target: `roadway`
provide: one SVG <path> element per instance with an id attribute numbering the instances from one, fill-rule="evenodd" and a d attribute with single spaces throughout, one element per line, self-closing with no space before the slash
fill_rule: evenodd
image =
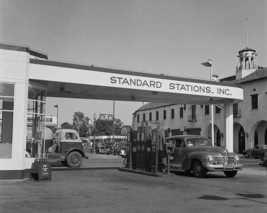
<path id="1" fill-rule="evenodd" d="M 128 212 L 126 213 L 149 212 L 158 213 L 162 212 L 166 213 L 170 212 L 203 213 L 209 212 L 224 213 L 226 212 L 237 213 L 255 212 L 260 213 L 267 212 L 267 174 L 266 169 L 258 166 L 259 159 L 246 159 L 242 158 L 245 168 L 233 178 L 227 178 L 224 174 L 216 173 L 208 174 L 206 178 L 201 179 L 181 172 L 171 176 L 167 176 L 155 177 L 119 171 L 118 169 L 98 169 L 90 168 L 86 169 L 85 164 L 91 165 L 96 165 L 97 160 L 104 168 L 109 168 L 103 165 L 121 165 L 122 161 L 118 156 L 92 156 L 84 162 L 83 170 L 52 170 L 52 180 L 48 181 L 32 181 L 28 180 L 20 181 L 0 181 L 0 213 L 10 213 L 17 212 L 24 213 L 49 212 L 88 213 L 86 212 L 100 213 L 104 212 L 113 213 Z"/>

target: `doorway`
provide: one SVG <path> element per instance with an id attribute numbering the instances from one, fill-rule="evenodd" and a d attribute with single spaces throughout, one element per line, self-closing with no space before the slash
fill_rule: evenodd
<path id="1" fill-rule="evenodd" d="M 244 149 L 245 151 L 245 133 L 243 127 L 241 127 L 239 131 L 238 140 L 239 147 L 238 152 L 239 153 L 241 154 L 243 151 Z"/>

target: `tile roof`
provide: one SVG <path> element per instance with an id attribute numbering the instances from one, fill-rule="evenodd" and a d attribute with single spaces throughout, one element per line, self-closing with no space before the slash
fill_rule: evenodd
<path id="1" fill-rule="evenodd" d="M 235 76 L 230 76 L 219 80 L 222 82 L 227 83 L 243 84 L 241 83 L 244 83 L 254 81 L 267 78 L 267 67 L 264 68 L 262 67 L 256 70 L 252 73 L 248 75 L 241 79 L 236 80 L 236 76 L 234 75 Z"/>
<path id="2" fill-rule="evenodd" d="M 238 80 L 235 80 L 232 82 L 237 83 L 244 83 L 258 80 L 267 78 L 267 67 L 263 68 L 260 68 L 255 71 L 247 76 L 243 78 Z"/>
<path id="3" fill-rule="evenodd" d="M 239 53 L 247 51 L 251 51 L 255 52 L 257 51 L 251 48 L 247 47 L 239 51 Z"/>

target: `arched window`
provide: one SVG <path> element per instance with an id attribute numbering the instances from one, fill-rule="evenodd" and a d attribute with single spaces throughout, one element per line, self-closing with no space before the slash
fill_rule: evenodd
<path id="1" fill-rule="evenodd" d="M 238 139 L 239 147 L 238 153 L 242 153 L 243 151 L 244 149 L 245 151 L 245 133 L 243 127 L 241 127 L 239 131 L 239 133 L 238 137 L 239 135 Z"/>
<path id="2" fill-rule="evenodd" d="M 258 133 L 256 129 L 254 136 L 254 146 L 258 145 Z"/>

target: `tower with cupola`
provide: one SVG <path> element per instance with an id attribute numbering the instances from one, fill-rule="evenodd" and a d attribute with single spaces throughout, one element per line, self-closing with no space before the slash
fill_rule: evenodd
<path id="1" fill-rule="evenodd" d="M 243 49 L 238 52 L 239 53 L 237 57 L 239 58 L 239 62 L 236 68 L 236 78 L 237 80 L 243 78 L 252 73 L 259 68 L 258 67 L 256 60 L 257 53 L 256 55 L 256 50 L 253 49 L 248 47 L 248 32 L 247 21 L 248 19 L 246 17 L 246 29 L 247 27 L 246 34 L 246 48 Z"/>

